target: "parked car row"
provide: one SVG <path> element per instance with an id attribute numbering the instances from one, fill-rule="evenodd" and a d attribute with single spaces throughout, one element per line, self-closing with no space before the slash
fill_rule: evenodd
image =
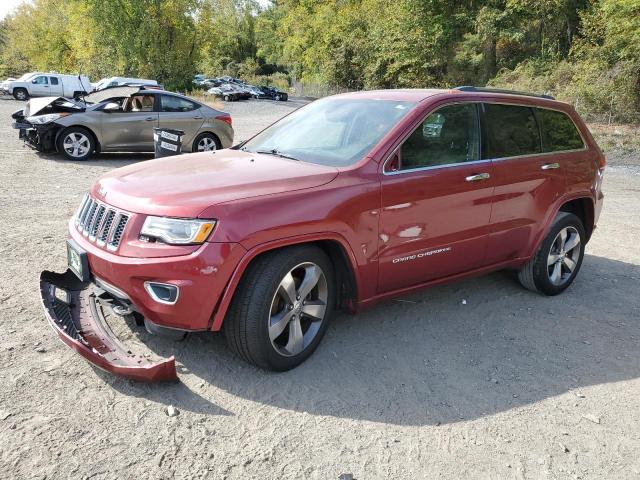
<path id="1" fill-rule="evenodd" d="M 17 100 L 25 101 L 32 97 L 62 96 L 72 98 L 78 98 L 83 95 L 115 86 L 138 85 L 150 88 L 163 89 L 162 85 L 159 85 L 157 81 L 148 79 L 120 77 L 112 77 L 104 78 L 93 84 L 86 75 L 77 75 L 61 74 L 54 72 L 29 72 L 16 79 L 10 77 L 0 84 L 0 90 L 3 95 L 11 95 Z"/>
<path id="2" fill-rule="evenodd" d="M 197 75 L 193 81 L 194 85 L 207 89 L 204 95 L 213 96 L 223 99 L 225 101 L 235 101 L 252 98 L 257 99 L 270 99 L 278 101 L 287 101 L 289 97 L 287 93 L 275 87 L 269 86 L 257 86 L 248 84 L 237 78 L 226 76 L 214 78 L 206 78 L 202 75 Z"/>

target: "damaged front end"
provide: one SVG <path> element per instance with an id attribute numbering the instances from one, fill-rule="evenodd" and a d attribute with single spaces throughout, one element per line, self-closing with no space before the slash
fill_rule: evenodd
<path id="1" fill-rule="evenodd" d="M 43 305 L 48 321 L 62 341 L 81 355 L 92 364 L 106 371 L 135 380 L 149 382 L 177 380 L 174 357 L 153 362 L 145 355 L 135 354 L 128 348 L 121 344 L 105 320 L 104 308 L 113 307 L 114 298 L 91 283 L 81 281 L 72 270 L 68 270 L 63 274 L 46 271 L 42 272 L 40 279 L 40 289 Z"/>
<path id="2" fill-rule="evenodd" d="M 19 130 L 19 138 L 29 146 L 41 152 L 51 152 L 56 150 L 56 144 L 57 134 L 63 127 L 55 122 L 59 119 L 71 114 L 85 111 L 85 105 L 80 102 L 62 97 L 33 98 L 28 102 L 24 109 L 16 111 L 12 115 L 13 122 L 12 127 Z"/>

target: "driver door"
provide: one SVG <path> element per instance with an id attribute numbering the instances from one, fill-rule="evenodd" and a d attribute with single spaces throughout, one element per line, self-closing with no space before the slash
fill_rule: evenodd
<path id="1" fill-rule="evenodd" d="M 483 265 L 486 254 L 492 197 L 494 190 L 493 167 L 491 160 L 481 160 L 479 117 L 478 106 L 472 102 L 444 106 L 429 114 L 387 161 L 381 180 L 381 196 L 382 204 L 379 235 L 379 293 L 406 288 L 475 269 Z"/>
<path id="2" fill-rule="evenodd" d="M 159 126 L 159 117 L 156 107 L 156 94 L 137 94 L 123 100 L 120 110 L 110 111 L 105 110 L 101 111 L 102 119 L 101 125 L 102 137 L 102 150 L 121 151 L 154 151 L 153 128 Z"/>
<path id="3" fill-rule="evenodd" d="M 31 80 L 32 86 L 31 84 L 30 92 L 31 96 L 35 96 L 39 97 L 46 96 L 51 96 L 48 77 L 44 75 L 40 75 L 42 76 L 38 76 Z"/>

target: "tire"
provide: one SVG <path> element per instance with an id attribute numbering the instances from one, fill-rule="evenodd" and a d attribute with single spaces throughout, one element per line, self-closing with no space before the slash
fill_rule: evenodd
<path id="1" fill-rule="evenodd" d="M 333 313 L 336 291 L 332 262 L 320 248 L 310 245 L 285 248 L 262 255 L 250 264 L 237 288 L 224 325 L 224 332 L 230 349 L 243 359 L 261 368 L 276 371 L 285 371 L 296 367 L 309 357 L 317 347 L 325 333 Z M 305 278 L 311 283 L 316 274 L 318 281 L 305 298 Z M 309 313 L 317 315 L 316 320 L 311 317 Z M 284 289 L 288 283 L 293 289 Z"/>
<path id="2" fill-rule="evenodd" d="M 584 227 L 581 220 L 576 215 L 566 212 L 559 212 L 549 232 L 536 253 L 530 260 L 518 273 L 519 282 L 527 289 L 551 296 L 561 293 L 573 283 L 580 269 L 583 260 L 586 237 Z"/>
<path id="3" fill-rule="evenodd" d="M 275 100 L 276 101 L 280 101 L 281 99 L 281 97 L 278 93 L 277 96 L 276 94 L 274 98 Z"/>
<path id="4" fill-rule="evenodd" d="M 21 101 L 25 101 L 29 99 L 29 95 L 28 91 L 24 88 L 15 88 L 13 92 L 13 97 L 17 100 Z"/>
<path id="5" fill-rule="evenodd" d="M 230 96 L 228 95 L 224 95 L 223 99 L 226 103 L 227 102 L 230 100 Z"/>
<path id="6" fill-rule="evenodd" d="M 81 127 L 70 127 L 61 132 L 57 140 L 57 146 L 58 152 L 62 153 L 68 160 L 81 161 L 87 160 L 91 156 L 95 149 L 95 141 L 93 136 L 88 130 Z"/>
<path id="7" fill-rule="evenodd" d="M 193 143 L 192 148 L 192 152 L 214 151 L 220 149 L 221 145 L 219 139 L 212 133 L 208 132 L 204 132 L 196 137 Z"/>

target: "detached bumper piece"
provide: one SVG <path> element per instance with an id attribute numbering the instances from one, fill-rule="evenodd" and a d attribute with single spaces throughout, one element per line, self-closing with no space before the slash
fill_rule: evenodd
<path id="1" fill-rule="evenodd" d="M 40 279 L 40 288 L 42 301 L 47 319 L 62 341 L 81 355 L 92 364 L 106 371 L 138 381 L 153 382 L 177 380 L 174 356 L 154 363 L 141 355 L 134 354 L 119 342 L 104 318 L 103 307 L 91 287 L 91 283 L 82 283 L 72 271 L 68 270 L 63 274 L 46 271 L 42 272 Z"/>

